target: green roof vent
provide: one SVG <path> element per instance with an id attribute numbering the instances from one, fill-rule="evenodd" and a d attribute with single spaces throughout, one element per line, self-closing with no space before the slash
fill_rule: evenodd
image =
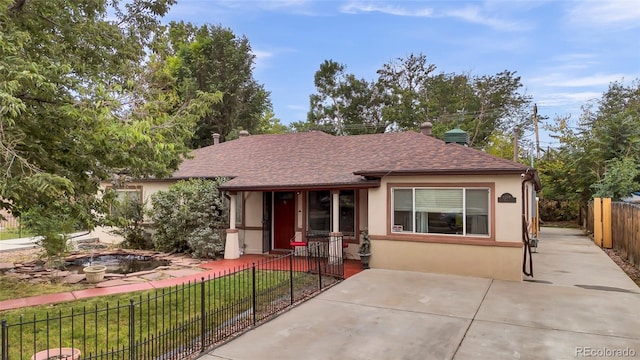
<path id="1" fill-rule="evenodd" d="M 461 145 L 468 146 L 469 140 L 469 134 L 463 130 L 459 129 L 461 128 L 458 128 L 447 131 L 444 136 L 445 143 L 456 143 Z"/>

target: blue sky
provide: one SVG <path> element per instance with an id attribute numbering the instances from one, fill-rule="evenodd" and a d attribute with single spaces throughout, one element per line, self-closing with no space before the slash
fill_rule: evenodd
<path id="1" fill-rule="evenodd" d="M 425 54 L 429 63 L 437 65 L 436 72 L 493 75 L 504 70 L 516 71 L 522 78 L 526 93 L 532 96 L 540 114 L 553 117 L 569 115 L 576 120 L 580 114 L 580 107 L 590 100 L 599 98 L 611 81 L 624 81 L 627 85 L 640 76 L 640 0 L 596 1 L 328 1 L 293 0 L 271 1 L 235 1 L 179 0 L 165 19 L 187 21 L 197 24 L 217 24 L 230 28 L 237 36 L 246 35 L 257 58 L 253 76 L 270 91 L 275 115 L 287 124 L 293 121 L 305 120 L 309 105 L 309 95 L 314 93 L 313 77 L 323 60 L 331 59 L 347 66 L 347 72 L 369 80 L 376 79 L 376 70 L 393 59 L 419 53 Z M 541 146 L 552 141 L 543 136 Z"/>

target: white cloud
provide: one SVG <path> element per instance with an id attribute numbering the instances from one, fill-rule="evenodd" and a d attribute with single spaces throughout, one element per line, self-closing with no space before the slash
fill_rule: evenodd
<path id="1" fill-rule="evenodd" d="M 582 105 L 594 99 L 600 98 L 603 94 L 600 92 L 585 91 L 583 92 L 565 92 L 545 93 L 540 96 L 536 96 L 536 103 L 542 107 L 576 107 L 578 108 Z"/>
<path id="2" fill-rule="evenodd" d="M 576 5 L 569 10 L 568 14 L 571 22 L 585 26 L 590 27 L 598 26 L 602 27 L 625 28 L 634 28 L 640 26 L 640 3 L 636 0 L 614 0 L 602 1 L 581 1 L 571 2 Z"/>
<path id="3" fill-rule="evenodd" d="M 252 53 L 255 57 L 255 69 L 259 70 L 270 67 L 272 60 L 281 54 L 286 53 L 292 53 L 297 51 L 294 49 L 289 48 L 285 48 L 275 47 L 277 48 L 265 49 L 252 49 Z"/>
<path id="4" fill-rule="evenodd" d="M 257 50 L 252 50 L 252 54 L 257 58 L 255 59 L 265 59 L 270 58 L 274 56 L 274 54 L 273 52 Z"/>
<path id="5" fill-rule="evenodd" d="M 434 11 L 430 8 L 408 9 L 379 2 L 365 3 L 357 1 L 352 1 L 342 6 L 341 11 L 345 13 L 352 14 L 376 12 L 390 15 L 399 16 L 424 17 L 431 17 Z"/>
<path id="6" fill-rule="evenodd" d="M 483 14 L 482 10 L 476 6 L 467 6 L 467 7 L 449 10 L 444 13 L 445 16 L 457 18 L 471 23 L 483 25 L 500 30 L 521 30 L 530 28 L 531 26 L 503 20 Z"/>
<path id="7" fill-rule="evenodd" d="M 255 67 L 256 69 L 260 69 L 267 68 L 268 66 L 268 60 L 273 57 L 274 57 L 275 53 L 270 51 L 258 50 L 254 49 L 253 48 L 252 53 L 255 57 Z"/>
<path id="8" fill-rule="evenodd" d="M 631 77 L 624 74 L 617 73 L 613 74 L 597 74 L 588 76 L 576 77 L 568 77 L 567 75 L 560 73 L 551 73 L 544 76 L 531 79 L 532 82 L 551 87 L 592 87 L 596 86 L 598 87 L 607 86 L 613 82 L 622 80 L 624 78 L 629 78 Z"/>
<path id="9" fill-rule="evenodd" d="M 357 1 L 350 1 L 343 5 L 340 10 L 344 13 L 352 14 L 371 13 L 375 12 L 394 16 L 413 17 L 446 18 L 455 18 L 470 23 L 486 26 L 500 30 L 516 30 L 529 29 L 531 25 L 501 19 L 497 17 L 488 15 L 487 13 L 495 13 L 491 11 L 486 11 L 482 8 L 477 6 L 469 6 L 450 9 L 436 9 L 428 7 L 405 7 L 399 6 L 392 2 L 378 1 L 371 2 Z M 420 4 L 424 2 L 413 2 Z M 454 6 L 457 5 L 453 2 Z"/>
<path id="10" fill-rule="evenodd" d="M 311 0 L 254 0 L 250 1 L 242 0 L 179 0 L 175 7 L 179 8 L 180 14 L 207 14 L 213 11 L 217 13 L 226 12 L 236 13 L 239 12 L 244 13 L 254 11 L 275 11 L 293 13 L 305 15 L 313 15 L 309 8 L 315 2 Z"/>

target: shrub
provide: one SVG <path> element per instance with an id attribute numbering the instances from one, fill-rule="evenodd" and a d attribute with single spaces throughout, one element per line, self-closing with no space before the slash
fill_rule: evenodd
<path id="1" fill-rule="evenodd" d="M 144 217 L 146 202 L 140 201 L 139 197 L 125 197 L 120 201 L 113 199 L 111 210 L 111 214 L 107 218 L 108 224 L 117 227 L 111 233 L 124 237 L 123 247 L 136 249 L 152 249 L 154 246 L 149 233 L 144 230 Z"/>
<path id="2" fill-rule="evenodd" d="M 187 181 L 180 181 L 165 191 L 158 192 L 152 196 L 152 206 L 151 217 L 153 221 L 154 235 L 154 243 L 157 250 L 168 252 L 186 252 L 195 257 L 208 257 L 213 258 L 221 254 L 224 248 L 223 243 L 223 233 L 228 226 L 228 213 L 226 201 L 218 189 L 221 180 L 192 179 Z"/>

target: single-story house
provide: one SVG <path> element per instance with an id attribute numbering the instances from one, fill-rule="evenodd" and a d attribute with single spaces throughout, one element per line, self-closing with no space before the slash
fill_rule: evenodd
<path id="1" fill-rule="evenodd" d="M 133 183 L 130 189 L 146 197 L 180 179 L 225 177 L 231 179 L 220 186 L 230 197 L 230 227 L 227 231 L 225 258 L 237 258 L 242 248 L 246 253 L 265 253 L 276 250 L 289 250 L 291 241 L 306 241 L 310 233 L 342 237 L 348 245 L 344 252 L 346 257 L 356 259 L 361 230 L 368 229 L 371 241 L 371 267 L 475 276 L 521 281 L 522 277 L 524 220 L 530 221 L 534 214 L 532 208 L 540 182 L 535 170 L 522 164 L 492 156 L 461 144 L 469 136 L 458 129 L 448 133 L 449 141 L 442 141 L 431 136 L 431 124 L 425 122 L 420 133 L 412 131 L 350 136 L 334 136 L 318 131 L 273 135 L 253 135 L 243 132 L 238 139 L 194 150 L 190 159 L 185 160 L 170 179 Z"/>

